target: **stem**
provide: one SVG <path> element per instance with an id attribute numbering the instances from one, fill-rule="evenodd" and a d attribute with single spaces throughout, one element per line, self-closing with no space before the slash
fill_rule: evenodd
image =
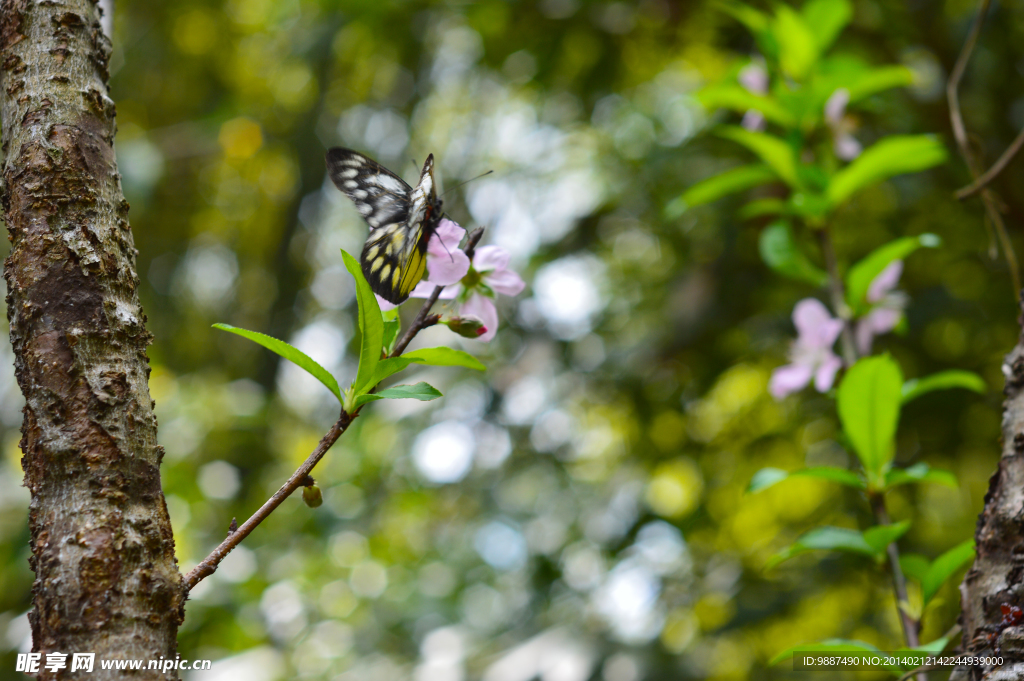
<path id="1" fill-rule="evenodd" d="M 297 489 L 304 485 L 310 472 L 345 431 L 358 414 L 358 410 L 351 415 L 343 411 L 338 420 L 324 436 L 311 454 L 273 496 L 269 499 L 248 519 L 234 531 L 230 531 L 227 537 L 201 562 L 187 574 L 184 580 L 186 590 L 190 590 L 204 578 L 214 573 L 222 560 Z"/>
<path id="2" fill-rule="evenodd" d="M 340 417 L 324 436 L 310 455 L 275 494 L 269 499 L 248 519 L 240 526 L 236 526 L 234 518 L 227 537 L 202 561 L 185 576 L 184 583 L 186 593 L 202 580 L 215 572 L 221 561 L 297 489 L 310 483 L 309 474 L 360 413 L 361 406 L 350 414 L 342 410 Z M 409 328 L 396 345 L 391 357 L 399 356 L 421 330 L 437 323 L 439 315 L 429 313 L 444 287 L 438 286 L 424 304 Z M 480 227 L 471 233 L 464 251 L 471 260 L 477 244 L 483 235 L 484 229 Z"/>
<path id="3" fill-rule="evenodd" d="M 845 300 L 845 293 L 843 283 L 838 271 L 838 265 L 830 233 L 827 226 L 822 226 L 817 232 L 829 280 L 829 288 L 832 305 L 835 312 L 843 322 L 843 327 L 840 340 L 844 363 L 850 368 L 857 360 L 857 352 L 852 329 L 849 310 Z"/>
<path id="4" fill-rule="evenodd" d="M 968 63 L 979 37 L 982 25 L 990 5 L 990 0 L 981 0 L 975 20 L 947 83 L 947 97 L 949 104 L 951 125 L 958 148 L 974 182 L 968 189 L 980 192 L 987 216 L 996 233 L 1003 248 L 1016 298 L 1019 304 L 1021 300 L 1021 284 L 1018 261 L 1011 243 L 994 194 L 985 184 L 1003 169 L 999 164 L 1006 165 L 1024 140 L 1024 131 L 1018 137 L 1007 151 L 986 175 L 987 179 L 983 182 L 980 178 L 982 172 L 980 163 L 971 149 L 968 136 L 961 109 L 958 90 Z M 958 192 L 958 198 L 965 198 L 968 194 L 961 197 Z"/>
<path id="5" fill-rule="evenodd" d="M 955 195 L 958 200 L 964 200 L 979 192 L 1004 170 L 1010 162 L 1024 146 L 1024 129 L 1022 129 L 1012 143 L 989 170 L 975 180 L 968 186 L 957 191 Z"/>
<path id="6" fill-rule="evenodd" d="M 894 592 L 897 600 L 897 607 L 907 646 L 913 648 L 920 644 L 919 634 L 920 622 L 907 613 L 901 605 L 908 602 L 905 576 L 899 562 L 900 554 L 896 542 L 891 542 L 887 548 L 887 555 L 890 566 Z M 877 524 L 882 525 L 891 525 L 886 506 L 883 492 L 873 492 L 868 495 L 871 508 Z M 922 670 L 917 675 L 919 681 L 927 681 L 926 671 Z"/>

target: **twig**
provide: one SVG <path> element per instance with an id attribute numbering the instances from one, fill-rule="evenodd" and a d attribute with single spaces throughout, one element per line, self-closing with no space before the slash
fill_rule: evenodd
<path id="1" fill-rule="evenodd" d="M 908 601 L 905 577 L 899 562 L 900 557 L 897 545 L 894 540 L 887 547 L 887 554 L 892 576 L 893 587 L 897 602 L 897 607 L 906 642 L 909 648 L 915 648 L 920 644 L 919 633 L 920 622 L 905 611 L 902 605 Z M 890 521 L 885 504 L 884 493 L 877 492 L 869 494 L 869 500 L 876 522 L 880 525 L 889 525 Z M 918 681 L 927 681 L 927 674 L 925 670 L 917 672 Z"/>
<path id="2" fill-rule="evenodd" d="M 843 327 L 841 333 L 841 348 L 844 362 L 849 369 L 857 360 L 857 352 L 845 297 L 843 282 L 839 274 L 837 261 L 828 226 L 823 226 L 817 230 L 821 249 L 829 280 L 829 289 L 833 308 L 835 313 L 843 321 Z"/>
<path id="3" fill-rule="evenodd" d="M 390 356 L 394 357 L 402 354 L 409 343 L 416 334 L 423 329 L 434 325 L 438 322 L 439 316 L 430 314 L 430 310 L 439 298 L 444 286 L 436 286 L 430 297 L 422 307 L 411 325 L 396 344 L 394 349 Z M 475 229 L 469 236 L 464 251 L 471 262 L 476 247 L 484 232 L 483 227 Z"/>
<path id="4" fill-rule="evenodd" d="M 959 100 L 958 89 L 970 58 L 979 37 L 984 18 L 988 11 L 990 4 L 990 0 L 981 0 L 977 15 L 947 83 L 947 97 L 950 109 L 950 115 L 954 136 L 962 155 L 970 166 L 972 155 L 970 151 L 968 137 L 961 110 Z"/>
<path id="5" fill-rule="evenodd" d="M 940 665 L 925 665 L 908 671 L 898 678 L 897 681 L 906 681 L 914 676 L 926 675 L 926 672 L 944 668 Z"/>
<path id="6" fill-rule="evenodd" d="M 964 200 L 979 192 L 1001 173 L 1021 149 L 1024 145 L 1024 127 L 1011 144 L 991 168 L 969 185 L 959 190 L 955 193 L 955 197 L 959 200 Z"/>
<path id="7" fill-rule="evenodd" d="M 1021 302 L 1021 284 L 1018 262 L 995 198 L 986 182 L 979 182 L 982 173 L 980 163 L 970 148 L 970 144 L 961 109 L 958 90 L 970 58 L 977 43 L 985 16 L 989 10 L 990 0 L 981 0 L 977 15 L 947 83 L 947 97 L 949 105 L 951 124 L 957 145 L 971 175 L 974 184 L 977 184 L 989 221 L 994 229 L 1002 246 L 1009 270 L 1017 302 Z M 1003 161 L 1002 157 L 993 170 Z M 1011 155 L 1004 164 L 1009 162 Z M 997 170 L 992 176 L 998 174 Z"/>
<path id="8" fill-rule="evenodd" d="M 943 668 L 941 665 L 924 665 L 908 671 L 898 678 L 897 681 L 906 681 L 913 676 L 926 672 Z M 949 645 L 948 640 L 960 633 L 962 627 L 958 624 L 955 624 L 942 638 L 947 638 L 947 643 L 943 650 Z"/>
<path id="9" fill-rule="evenodd" d="M 233 517 L 226 539 L 184 577 L 184 586 L 187 593 L 203 579 L 214 573 L 224 558 L 297 489 L 314 483 L 309 474 L 359 414 L 361 406 L 350 415 L 342 409 L 340 417 L 323 437 L 310 455 L 277 492 L 239 527 Z M 431 315 L 430 311 L 444 287 L 438 286 L 421 308 L 414 321 L 398 343 L 390 356 L 399 356 L 419 331 L 437 323 L 439 315 Z M 483 234 L 483 227 L 471 233 L 464 251 L 471 260 L 476 246 Z"/>
<path id="10" fill-rule="evenodd" d="M 209 555 L 187 574 L 184 580 L 186 590 L 190 590 L 204 578 L 214 573 L 222 560 L 264 520 L 296 490 L 304 484 L 309 473 L 338 439 L 351 423 L 359 410 L 354 414 L 350 415 L 343 410 L 338 420 L 324 436 L 312 453 L 275 494 L 269 499 L 247 520 L 228 535 Z"/>

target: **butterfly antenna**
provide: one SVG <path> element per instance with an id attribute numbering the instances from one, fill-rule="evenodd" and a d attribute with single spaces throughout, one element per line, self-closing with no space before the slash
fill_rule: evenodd
<path id="1" fill-rule="evenodd" d="M 470 179 L 460 183 L 444 191 L 440 196 L 442 197 L 449 192 L 454 190 L 471 182 L 486 176 L 493 173 L 493 170 L 489 170 L 482 174 Z"/>
<path id="2" fill-rule="evenodd" d="M 454 261 L 454 258 L 450 251 L 444 243 L 444 241 L 439 238 L 438 239 L 442 246 L 448 254 L 451 260 Z M 445 218 L 449 217 L 445 213 L 441 216 Z"/>

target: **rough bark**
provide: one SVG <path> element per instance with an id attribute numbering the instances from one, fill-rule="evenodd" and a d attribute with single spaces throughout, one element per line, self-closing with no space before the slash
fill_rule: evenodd
<path id="1" fill-rule="evenodd" d="M 975 535 L 977 556 L 960 587 L 962 604 L 963 650 L 965 654 L 1003 656 L 1004 665 L 993 669 L 980 667 L 956 668 L 950 680 L 965 681 L 969 679 L 1024 679 L 1024 605 L 1024 336 L 1002 365 L 1005 377 L 1003 425 L 1003 449 L 998 468 L 992 477 L 982 513 L 979 517 Z"/>
<path id="2" fill-rule="evenodd" d="M 109 41 L 102 31 L 94 0 L 1 0 L 0 11 L 0 115 L 2 119 L 2 208 L 13 249 L 5 264 L 8 315 L 17 379 L 25 397 L 22 448 L 26 487 L 30 490 L 31 567 L 36 573 L 30 617 L 35 652 L 96 652 L 96 667 L 92 674 L 43 671 L 39 679 L 175 679 L 176 673 L 100 671 L 99 660 L 174 658 L 184 598 L 169 519 L 160 484 L 156 421 L 148 389 L 148 335 L 137 292 L 136 256 L 113 150 L 115 108 L 107 90 Z"/>

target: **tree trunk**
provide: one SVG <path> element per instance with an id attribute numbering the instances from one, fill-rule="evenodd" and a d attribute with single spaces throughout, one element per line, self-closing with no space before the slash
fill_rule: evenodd
<path id="1" fill-rule="evenodd" d="M 1004 664 L 985 678 L 992 679 L 1024 679 L 1024 619 L 1024 551 L 1024 336 L 1002 365 L 1005 377 L 1002 456 L 997 470 L 991 479 L 983 510 L 979 518 L 975 535 L 977 556 L 960 587 L 962 604 L 963 652 L 970 655 L 995 655 L 1003 657 Z M 980 679 L 987 667 L 959 667 L 953 673 L 950 680 Z"/>
<path id="2" fill-rule="evenodd" d="M 70 672 L 71 656 L 64 670 L 39 672 L 42 679 L 175 679 L 177 673 L 101 671 L 100 660 L 174 658 L 184 599 L 169 519 L 160 484 L 156 421 L 148 389 L 148 334 L 138 296 L 134 246 L 113 149 L 115 109 L 107 90 L 109 41 L 102 31 L 95 0 L 2 0 L 0 7 L 0 111 L 2 118 L 2 208 L 13 249 L 5 265 L 8 316 L 18 382 L 26 399 L 21 443 L 26 486 L 30 491 L 31 568 L 36 572 L 30 617 L 34 652 L 96 653 L 93 673 Z"/>

